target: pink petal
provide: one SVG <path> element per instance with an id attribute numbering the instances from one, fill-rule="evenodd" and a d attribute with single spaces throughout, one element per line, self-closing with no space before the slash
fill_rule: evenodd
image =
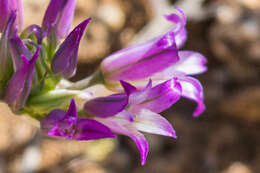
<path id="1" fill-rule="evenodd" d="M 142 96 L 143 100 L 143 102 L 138 102 L 140 103 L 135 104 L 128 109 L 130 109 L 135 112 L 141 109 L 148 109 L 154 112 L 159 113 L 167 109 L 180 99 L 181 95 L 181 86 L 179 82 L 174 79 L 172 79 L 158 85 L 145 91 L 145 94 L 144 94 L 140 92 L 140 96 Z M 135 99 L 139 96 L 136 94 L 138 96 L 132 97 L 132 102 L 135 103 Z"/>
<path id="2" fill-rule="evenodd" d="M 177 138 L 174 130 L 171 124 L 163 117 L 162 116 L 151 111 L 146 109 L 142 109 L 136 116 L 135 120 L 133 124 L 136 128 L 137 129 L 144 132 L 151 133 L 159 135 L 169 136 L 170 137 Z"/>
<path id="3" fill-rule="evenodd" d="M 188 75 L 193 75 L 202 73 L 206 71 L 207 69 L 206 65 L 207 61 L 205 57 L 201 54 L 197 52 L 189 51 L 179 51 L 179 55 L 180 59 L 176 64 L 172 66 L 172 69 L 177 71 L 182 72 Z"/>
<path id="4" fill-rule="evenodd" d="M 203 94 L 203 90 L 202 86 L 198 80 L 194 78 L 185 76 L 187 77 L 183 77 L 179 78 L 178 79 L 180 83 L 182 88 L 182 96 L 194 101 L 197 102 L 197 106 L 193 114 L 194 117 L 196 117 L 200 115 L 205 109 L 204 100 L 203 102 L 204 97 Z"/>
<path id="5" fill-rule="evenodd" d="M 94 118 L 98 121 L 110 128 L 113 132 L 125 135 L 130 137 L 135 142 L 138 149 L 140 153 L 141 157 L 141 165 L 143 165 L 145 164 L 149 149 L 149 145 L 146 139 L 143 134 L 139 132 L 132 126 L 130 122 L 126 124 L 127 120 L 123 124 L 121 118 L 116 118 L 116 115 L 115 117 L 109 118 Z"/>

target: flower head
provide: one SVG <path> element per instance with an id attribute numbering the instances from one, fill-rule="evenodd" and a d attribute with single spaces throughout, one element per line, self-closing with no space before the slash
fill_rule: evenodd
<path id="1" fill-rule="evenodd" d="M 186 29 L 185 31 L 186 18 L 181 9 L 178 10 L 182 17 L 176 14 L 172 14 L 165 17 L 167 20 L 176 24 L 170 31 L 163 35 L 153 39 L 144 43 L 139 44 L 123 49 L 105 58 L 101 64 L 101 69 L 104 79 L 106 83 L 113 83 L 117 82 L 121 80 L 131 81 L 135 81 L 142 80 L 146 78 L 151 78 L 154 74 L 158 73 L 171 66 L 175 64 L 179 59 L 178 52 L 178 48 L 182 46 L 186 39 Z"/>
<path id="2" fill-rule="evenodd" d="M 144 164 L 149 150 L 148 143 L 143 134 L 138 131 L 140 131 L 162 135 L 171 137 L 176 138 L 175 132 L 172 127 L 170 123 L 164 118 L 158 114 L 168 108 L 173 104 L 180 98 L 181 94 L 181 87 L 177 80 L 173 79 L 153 87 L 152 86 L 151 80 L 143 90 L 139 90 L 133 86 L 126 82 L 120 81 L 125 91 L 124 93 L 111 95 L 112 96 L 96 98 L 85 103 L 84 109 L 87 113 L 91 115 L 96 116 L 96 120 L 106 125 L 114 132 L 128 136 L 134 140 L 140 152 L 141 156 L 141 164 Z"/>
<path id="3" fill-rule="evenodd" d="M 144 87 L 145 83 L 150 79 L 156 84 L 162 83 L 170 79 L 175 78 L 179 81 L 182 89 L 182 96 L 197 102 L 197 107 L 193 115 L 198 116 L 205 110 L 205 106 L 203 102 L 203 90 L 202 86 L 198 80 L 188 76 L 202 73 L 207 70 L 205 57 L 199 53 L 191 51 L 183 51 L 179 50 L 185 43 L 187 36 L 185 27 L 186 23 L 186 17 L 184 13 L 181 9 L 177 9 L 180 15 L 180 16 L 176 14 L 164 15 L 167 20 L 176 24 L 170 31 L 163 35 L 147 42 L 123 49 L 105 58 L 101 64 L 101 70 L 106 86 L 112 90 L 118 90 L 118 84 L 120 80 L 131 81 L 140 88 Z"/>
<path id="4" fill-rule="evenodd" d="M 63 139 L 76 140 L 88 140 L 104 138 L 112 138 L 116 136 L 111 132 L 109 128 L 93 119 L 83 118 L 79 118 L 77 115 L 77 111 L 75 103 L 75 102 L 72 98 L 69 108 L 67 112 L 64 111 L 59 109 L 56 109 L 50 112 L 45 118 L 41 120 L 41 130 L 44 134 L 49 136 Z"/>

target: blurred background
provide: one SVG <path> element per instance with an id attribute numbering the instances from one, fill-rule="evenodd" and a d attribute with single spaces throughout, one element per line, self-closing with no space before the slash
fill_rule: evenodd
<path id="1" fill-rule="evenodd" d="M 150 39 L 168 30 L 172 26 L 163 19 L 162 14 L 173 12 L 173 6 L 183 8 L 188 16 L 188 41 L 183 49 L 198 51 L 204 54 L 208 60 L 208 72 L 198 76 L 204 87 L 207 110 L 198 118 L 192 118 L 192 113 L 196 105 L 188 100 L 183 99 L 162 114 L 173 124 L 178 136 L 177 141 L 166 137 L 146 134 L 150 144 L 150 151 L 145 166 L 140 166 L 139 153 L 134 143 L 127 137 L 119 136 L 117 140 L 102 140 L 85 142 L 57 140 L 44 137 L 39 134 L 38 129 L 26 121 L 17 116 L 11 115 L 10 111 L 0 104 L 0 173 L 105 173 L 196 173 L 255 173 L 260 172 L 260 76 L 260 0 L 124 0 L 78 0 L 74 22 L 74 26 L 85 18 L 92 17 L 92 22 L 88 25 L 86 34 L 81 43 L 79 55 L 79 66 L 77 76 L 71 80 L 77 80 L 87 76 L 93 72 L 103 58 L 113 52 L 133 43 Z M 45 0 L 23 0 L 24 16 L 26 26 L 33 23 L 40 24 L 49 1 Z"/>

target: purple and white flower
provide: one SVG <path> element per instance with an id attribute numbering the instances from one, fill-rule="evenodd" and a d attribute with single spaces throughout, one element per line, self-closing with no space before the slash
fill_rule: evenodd
<path id="1" fill-rule="evenodd" d="M 141 162 L 142 166 L 145 163 L 149 148 L 148 143 L 143 134 L 139 131 L 161 135 L 167 136 L 171 137 L 176 138 L 175 132 L 171 125 L 165 118 L 158 114 L 168 108 L 177 101 L 178 101 L 181 95 L 181 87 L 179 83 L 176 79 L 173 79 L 153 87 L 152 86 L 151 80 L 143 90 L 139 90 L 133 86 L 128 83 L 121 81 L 121 83 L 125 91 L 124 93 L 111 95 L 106 97 L 101 97 L 93 99 L 85 103 L 84 109 L 88 114 L 96 117 L 95 119 L 109 127 L 113 132 L 129 136 L 130 138 L 134 140 L 140 152 L 141 156 Z"/>
<path id="2" fill-rule="evenodd" d="M 154 84 L 158 84 L 173 78 L 177 78 L 181 85 L 182 89 L 182 96 L 197 102 L 197 107 L 193 115 L 197 116 L 203 112 L 205 108 L 203 101 L 203 88 L 198 80 L 187 75 L 193 75 L 202 73 L 207 70 L 205 57 L 199 53 L 191 51 L 179 50 L 186 41 L 187 35 L 185 27 L 186 23 L 186 17 L 183 11 L 179 9 L 177 9 L 180 14 L 180 16 L 176 14 L 164 15 L 167 20 L 176 24 L 169 32 L 159 37 L 146 42 L 123 49 L 105 58 L 101 64 L 101 70 L 106 86 L 113 90 L 118 90 L 118 84 L 120 80 L 129 81 L 142 88 L 149 79 L 152 79 Z"/>

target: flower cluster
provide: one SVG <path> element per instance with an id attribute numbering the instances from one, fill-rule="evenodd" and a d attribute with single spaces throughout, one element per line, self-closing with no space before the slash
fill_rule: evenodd
<path id="1" fill-rule="evenodd" d="M 187 38 L 186 29 L 186 17 L 182 9 L 176 9 L 176 13 L 165 15 L 165 19 L 175 25 L 168 32 L 149 41 L 126 48 L 112 54 L 104 59 L 96 73 L 83 80 L 73 83 L 67 80 L 75 75 L 77 67 L 78 52 L 80 41 L 91 18 L 84 20 L 69 33 L 75 10 L 76 0 L 51 0 L 43 18 L 42 26 L 33 24 L 23 30 L 22 5 L 21 0 L 0 0 L 0 30 L 1 34 L 0 47 L 0 100 L 8 104 L 11 110 L 16 114 L 25 114 L 39 121 L 42 133 L 51 137 L 72 140 L 87 140 L 114 137 L 118 134 L 129 136 L 136 144 L 141 154 L 141 165 L 145 163 L 149 148 L 148 143 L 142 132 L 157 134 L 177 138 L 172 126 L 164 117 L 159 114 L 170 107 L 182 97 L 188 98 L 198 104 L 192 116 L 198 116 L 204 111 L 205 107 L 203 100 L 203 89 L 199 81 L 190 75 L 201 74 L 207 70 L 205 57 L 197 52 L 181 50 Z M 105 91 L 109 91 L 112 95 L 105 94 L 99 95 Z M 104 89 L 97 89 L 101 85 Z"/>

